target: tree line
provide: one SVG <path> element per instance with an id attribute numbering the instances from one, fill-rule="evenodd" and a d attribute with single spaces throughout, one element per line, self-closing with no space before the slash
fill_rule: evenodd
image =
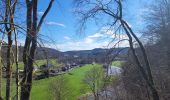
<path id="1" fill-rule="evenodd" d="M 2 38 L 1 43 L 1 49 L 2 47 L 2 41 L 4 41 L 3 38 L 5 36 L 7 36 L 8 41 L 7 42 L 7 51 L 6 77 L 6 100 L 11 100 L 12 98 L 11 92 L 12 72 L 12 67 L 15 62 L 16 66 L 16 91 L 16 96 L 15 96 L 17 100 L 20 98 L 22 100 L 28 100 L 30 99 L 30 95 L 32 84 L 33 63 L 35 56 L 35 51 L 37 47 L 37 37 L 42 24 L 45 18 L 49 12 L 51 8 L 54 1 L 55 0 L 50 0 L 44 13 L 40 19 L 38 20 L 37 10 L 38 4 L 39 3 L 38 0 L 25 0 L 25 2 L 21 2 L 26 5 L 26 19 L 25 17 L 26 23 L 26 28 L 25 28 L 21 26 L 15 21 L 16 18 L 17 6 L 22 3 L 18 0 L 2 0 L 1 3 L 2 11 L 0 25 L 1 23 L 1 33 L 3 34 Z M 18 77 L 18 41 L 17 37 L 18 31 L 21 31 L 25 33 L 26 34 L 24 48 L 23 53 L 24 73 L 23 77 L 20 80 Z M 15 41 L 15 55 L 14 62 L 11 61 L 12 57 L 12 47 L 13 41 Z M 1 76 L 0 78 L 2 83 L 2 65 L 1 68 L 0 73 L 1 71 Z M 1 93 L 0 91 L 0 98 L 2 99 L 2 92 Z M 3 90 L 2 89 L 2 85 L 1 83 L 0 90 L 1 91 Z M 15 36 L 14 40 L 13 40 L 13 36 Z M 4 11 L 6 13 L 3 15 Z"/>

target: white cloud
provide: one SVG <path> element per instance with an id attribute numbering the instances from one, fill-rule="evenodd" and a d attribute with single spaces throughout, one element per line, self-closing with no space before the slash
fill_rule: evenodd
<path id="1" fill-rule="evenodd" d="M 41 16 L 45 13 L 42 11 L 40 11 L 37 13 L 39 17 L 40 16 Z"/>
<path id="2" fill-rule="evenodd" d="M 103 28 L 98 32 L 92 35 L 90 35 L 83 39 L 79 40 L 73 40 L 71 41 L 69 37 L 65 36 L 64 38 L 70 41 L 64 42 L 66 43 L 57 44 L 58 49 L 63 51 L 76 50 L 88 50 L 96 48 L 103 48 L 107 47 L 110 42 L 113 38 L 115 39 L 109 46 L 108 48 L 113 47 L 119 40 L 123 39 L 127 39 L 129 38 L 125 35 L 127 34 L 119 34 L 113 35 L 113 31 L 111 30 L 107 30 L 107 28 L 105 27 Z M 128 41 L 122 41 L 117 45 L 115 46 L 117 47 L 128 47 L 129 45 Z"/>
<path id="3" fill-rule="evenodd" d="M 105 27 L 103 27 L 100 31 L 92 35 L 90 35 L 86 37 L 83 39 L 79 40 L 71 39 L 70 37 L 66 36 L 63 37 L 65 38 L 63 39 L 68 40 L 63 43 L 56 44 L 57 48 L 58 49 L 62 51 L 79 50 L 88 50 L 96 48 L 109 48 L 113 47 L 119 40 L 123 39 L 127 39 L 129 38 L 125 35 L 127 34 L 121 34 L 113 35 L 114 32 L 111 30 L 105 31 L 108 29 Z M 129 45 L 128 41 L 122 41 L 117 45 L 115 46 L 117 47 L 128 47 Z M 56 46 L 51 46 L 53 48 Z M 116 39 L 113 41 L 111 40 Z M 109 42 L 112 41 L 112 43 Z M 47 45 L 48 46 L 49 48 L 49 45 Z M 109 43 L 109 47 L 108 46 Z"/>
<path id="4" fill-rule="evenodd" d="M 88 50 L 96 48 L 101 48 L 106 45 L 108 44 L 102 44 L 107 42 L 100 43 L 94 42 L 89 43 L 91 42 L 81 41 L 76 41 L 78 42 L 71 41 L 73 42 L 67 42 L 62 44 L 58 44 L 57 46 L 60 50 L 64 51 L 75 50 Z"/>
<path id="5" fill-rule="evenodd" d="M 64 39 L 69 40 L 71 40 L 71 38 L 67 36 L 64 36 Z"/>
<path id="6" fill-rule="evenodd" d="M 129 42 L 126 40 L 122 41 L 116 40 L 118 41 L 113 41 L 110 45 L 109 43 L 109 48 L 118 47 L 129 47 Z M 116 44 L 116 45 L 115 46 L 115 44 Z"/>
<path id="7" fill-rule="evenodd" d="M 96 48 L 106 48 L 108 45 L 110 41 L 106 40 L 108 41 L 97 42 L 95 41 L 91 42 L 93 41 L 87 42 L 86 39 L 83 40 L 77 41 L 70 41 L 65 43 L 59 44 L 57 44 L 57 48 L 62 51 L 78 50 L 90 50 Z M 116 44 L 116 47 L 128 47 L 129 45 L 128 41 L 124 41 L 120 42 L 117 46 Z M 118 41 L 114 41 L 113 43 L 112 41 L 112 45 L 111 43 L 108 48 L 110 48 L 114 46 L 117 42 Z"/>
<path id="8" fill-rule="evenodd" d="M 132 24 L 131 24 L 127 22 L 128 25 L 131 29 L 133 27 Z"/>
<path id="9" fill-rule="evenodd" d="M 98 33 L 96 33 L 96 34 L 88 36 L 90 38 L 94 38 L 103 37 L 105 35 Z"/>
<path id="10" fill-rule="evenodd" d="M 90 50 L 96 48 L 106 48 L 111 40 L 107 39 L 102 41 L 103 40 L 99 41 L 101 40 L 98 41 L 96 38 L 86 37 L 86 38 L 81 40 L 75 41 L 69 41 L 64 43 L 58 44 L 57 43 L 57 48 L 59 48 L 59 50 L 63 51 L 78 50 Z M 129 46 L 129 45 L 128 41 L 123 41 L 119 43 L 120 44 L 115 46 L 117 47 L 125 47 Z M 112 47 L 119 41 L 117 40 L 115 41 L 114 41 L 110 44 L 108 48 Z"/>
<path id="11" fill-rule="evenodd" d="M 93 35 L 87 36 L 90 38 L 107 38 L 105 37 L 112 39 L 119 40 L 124 39 L 128 39 L 127 35 L 122 33 L 118 34 L 119 33 L 114 33 L 114 29 L 112 29 L 108 27 L 102 27 L 104 28 L 100 28 L 102 29 L 97 33 Z"/>
<path id="12" fill-rule="evenodd" d="M 85 40 L 83 42 L 87 44 L 93 43 L 94 42 L 93 39 L 89 38 L 85 38 Z"/>
<path id="13" fill-rule="evenodd" d="M 100 31 L 100 34 L 105 34 L 110 35 L 114 34 L 114 30 L 112 28 L 108 27 L 102 27 Z"/>
<path id="14" fill-rule="evenodd" d="M 65 25 L 61 23 L 55 22 L 49 21 L 51 22 L 46 22 L 47 25 L 52 25 L 56 26 L 67 27 Z"/>
<path id="15" fill-rule="evenodd" d="M 98 35 L 100 34 L 99 33 L 95 33 L 94 36 L 92 35 L 86 37 L 80 40 L 75 40 L 75 38 L 71 38 L 68 36 L 66 36 L 62 37 L 66 40 L 63 42 L 61 42 L 57 44 L 58 43 L 44 43 L 44 46 L 51 48 L 52 48 L 63 51 L 78 50 L 90 50 L 96 48 L 106 48 L 111 40 L 112 40 L 112 36 L 111 38 L 106 38 L 105 40 L 105 35 L 107 34 Z M 120 42 L 119 45 L 115 46 L 118 47 L 118 46 L 121 47 L 127 47 L 128 45 L 128 41 L 122 41 L 124 42 Z M 109 48 L 114 46 L 118 41 L 118 40 L 114 41 L 109 45 Z M 127 36 L 124 35 L 119 36 L 123 38 Z M 24 45 L 24 41 L 20 41 L 21 44 Z M 99 34 L 97 35 L 95 34 Z"/>
<path id="16" fill-rule="evenodd" d="M 127 35 L 125 34 L 115 34 L 110 36 L 112 37 L 111 38 L 118 40 L 127 39 L 129 39 Z"/>

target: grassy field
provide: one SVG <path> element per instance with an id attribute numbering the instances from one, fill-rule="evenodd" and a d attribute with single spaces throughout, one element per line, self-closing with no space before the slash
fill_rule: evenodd
<path id="1" fill-rule="evenodd" d="M 89 91 L 86 86 L 82 84 L 82 80 L 84 77 L 85 73 L 91 69 L 93 65 L 91 64 L 81 67 L 77 68 L 76 68 L 65 74 L 63 75 L 68 79 L 68 83 L 70 91 L 71 91 L 70 94 L 67 95 L 68 99 L 66 100 L 75 100 L 80 96 Z M 33 83 L 33 85 L 31 93 L 31 100 L 52 100 L 49 94 L 49 85 L 53 80 L 57 79 L 58 76 L 54 76 L 56 77 L 51 77 L 47 79 L 38 80 L 34 80 Z M 111 65 L 121 67 L 121 65 L 124 63 L 120 61 L 115 61 L 111 63 L 113 64 Z M 45 60 L 37 60 L 35 66 L 39 66 L 46 63 Z M 12 83 L 12 91 L 13 97 L 15 94 L 15 80 L 13 80 Z M 55 59 L 50 59 L 50 64 L 56 65 L 58 64 Z M 4 89 L 5 90 L 5 79 L 3 79 L 3 84 L 2 82 L 3 87 L 3 91 Z M 19 63 L 20 69 L 22 69 L 23 63 Z M 4 91 L 3 92 L 3 98 L 5 95 L 5 91 Z M 99 64 L 98 66 L 100 66 Z"/>
<path id="2" fill-rule="evenodd" d="M 112 63 L 112 67 L 113 66 L 121 67 L 124 62 L 122 61 L 113 61 Z"/>
<path id="3" fill-rule="evenodd" d="M 93 65 L 89 64 L 90 65 L 86 65 L 82 67 L 76 68 L 72 70 L 68 73 L 64 74 L 64 76 L 68 79 L 68 83 L 67 83 L 69 86 L 71 92 L 70 93 L 67 97 L 69 98 L 66 100 L 77 100 L 75 99 L 84 93 L 89 91 L 88 90 L 86 86 L 82 84 L 82 80 L 84 77 L 85 73 L 91 69 Z M 38 80 L 34 80 L 33 83 L 33 85 L 31 95 L 31 100 L 51 100 L 49 93 L 49 83 L 54 80 L 57 79 L 58 76 L 54 76 L 56 77 L 51 77 L 47 79 Z M 13 90 L 15 90 L 15 82 L 14 80 L 12 86 Z M 4 79 L 3 86 L 4 86 L 3 88 L 5 91 L 5 81 Z M 15 94 L 15 91 L 12 91 L 12 94 Z M 5 92 L 3 92 L 3 95 L 5 95 Z M 98 66 L 100 66 L 99 64 Z M 82 91 L 83 89 L 83 93 Z"/>
<path id="4" fill-rule="evenodd" d="M 90 70 L 92 67 L 92 65 L 88 65 L 78 68 L 75 69 L 64 75 L 69 81 L 68 82 L 69 88 L 71 92 L 70 91 L 70 96 L 68 93 L 68 99 L 66 100 L 77 100 L 75 99 L 84 93 L 88 91 L 84 85 L 82 84 L 82 80 L 86 72 Z M 33 82 L 33 86 L 31 95 L 31 99 L 34 100 L 47 100 L 47 98 L 50 99 L 49 94 L 48 95 L 49 91 L 48 88 L 49 84 L 52 80 L 56 80 L 54 79 L 58 77 L 52 77 L 48 79 L 38 80 L 40 81 L 35 81 Z M 82 90 L 86 90 L 84 91 L 82 93 Z"/>

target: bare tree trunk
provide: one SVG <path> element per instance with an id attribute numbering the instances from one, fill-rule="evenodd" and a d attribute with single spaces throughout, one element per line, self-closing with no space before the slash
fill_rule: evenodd
<path id="1" fill-rule="evenodd" d="M 33 65 L 34 55 L 36 47 L 37 42 L 35 41 L 37 41 L 36 38 L 37 40 L 36 36 L 37 20 L 37 0 L 33 0 L 32 3 L 33 3 L 32 5 L 27 3 L 28 4 L 27 17 L 28 18 L 32 17 L 31 12 L 32 14 L 32 7 L 33 9 L 33 28 L 31 33 L 29 30 L 27 34 L 30 36 L 29 34 L 33 35 L 31 37 L 27 37 L 27 40 L 26 40 L 24 56 L 25 57 L 24 59 L 25 61 L 24 60 L 25 68 L 26 68 L 25 71 L 24 79 L 23 81 L 25 82 L 24 85 L 23 84 L 21 91 L 22 89 L 21 93 L 22 91 L 21 96 L 21 100 L 29 100 L 30 96 L 31 89 L 32 85 L 32 79 Z M 28 23 L 27 24 L 30 30 L 32 22 L 30 19 L 27 19 Z M 30 44 L 32 41 L 32 44 L 30 50 L 28 60 L 27 57 L 28 56 L 27 53 L 29 50 Z M 29 3 L 31 3 L 30 1 Z M 33 4 L 33 8 L 32 6 Z"/>
<path id="2" fill-rule="evenodd" d="M 19 55 L 18 48 L 17 35 L 17 34 L 15 30 L 14 29 L 15 37 L 15 56 L 16 70 L 16 100 L 19 100 L 19 73 L 18 60 L 18 53 Z"/>
<path id="3" fill-rule="evenodd" d="M 8 40 L 7 55 L 7 61 L 6 76 L 6 100 L 10 100 L 11 98 L 11 87 L 12 71 L 12 65 L 11 58 L 12 42 L 12 33 L 14 29 L 14 24 L 13 26 L 14 20 L 14 14 L 17 1 L 18 0 L 13 1 L 9 0 L 6 0 L 5 5 L 6 5 L 5 12 L 5 17 L 4 22 L 6 23 L 5 26 L 6 31 L 8 36 Z M 7 25 L 7 22 L 11 23 L 9 24 L 11 25 Z"/>
<path id="4" fill-rule="evenodd" d="M 41 18 L 39 23 L 37 26 L 37 8 L 38 0 L 26 0 L 27 8 L 27 35 L 24 47 L 23 57 L 24 67 L 24 74 L 21 84 L 21 100 L 28 100 L 30 99 L 30 95 L 32 84 L 32 74 L 34 67 L 33 69 L 33 64 L 35 53 L 34 55 L 37 45 L 37 34 L 41 26 L 44 19 L 48 13 L 51 7 L 54 0 L 51 0 L 45 12 Z M 32 14 L 33 12 L 33 16 Z"/>
<path id="5" fill-rule="evenodd" d="M 2 99 L 2 64 L 1 59 L 2 59 L 0 54 L 0 59 L 1 57 L 0 62 L 0 100 Z M 1 53 L 1 49 L 0 51 Z"/>
<path id="6" fill-rule="evenodd" d="M 103 3 L 103 0 L 96 0 L 96 2 L 91 2 L 91 0 L 86 1 L 82 0 L 75 0 L 77 3 L 78 7 L 81 7 L 85 5 L 85 4 L 89 5 L 94 3 L 95 6 L 89 9 L 88 8 L 85 11 L 81 10 L 77 12 L 83 16 L 81 20 L 82 22 L 81 27 L 81 31 L 84 28 L 85 24 L 87 21 L 87 19 L 94 18 L 98 15 L 98 14 L 103 13 L 112 17 L 113 19 L 113 23 L 109 26 L 112 27 L 118 23 L 119 25 L 118 21 L 120 21 L 121 25 L 120 23 L 121 28 L 123 25 L 123 28 L 129 39 L 130 49 L 131 47 L 132 53 L 132 54 L 136 63 L 139 68 L 139 70 L 141 73 L 143 78 L 144 78 L 152 93 L 152 96 L 154 100 L 159 100 L 159 96 L 154 83 L 152 74 L 151 69 L 147 55 L 147 54 L 144 47 L 142 43 L 126 22 L 123 20 L 122 15 L 122 0 L 112 0 L 115 2 L 111 3 L 113 1 L 108 2 L 108 6 L 110 4 L 114 5 L 114 3 L 117 3 L 118 6 L 115 11 L 111 7 L 110 5 L 109 7 Z M 142 65 L 139 58 L 138 57 L 136 53 L 136 51 L 134 47 L 133 46 L 133 39 L 135 39 L 139 45 L 139 49 L 141 50 L 144 61 L 145 69 Z"/>
<path id="7" fill-rule="evenodd" d="M 12 32 L 11 27 L 9 29 L 8 26 L 9 25 L 5 24 L 6 31 L 8 36 L 8 40 L 7 55 L 7 60 L 6 75 L 6 100 L 10 100 L 11 99 L 10 95 L 11 97 L 11 73 L 12 75 L 11 68 L 12 70 L 11 65 L 11 60 L 10 62 L 11 58 L 11 53 L 10 55 L 11 51 L 12 41 L 12 36 L 11 38 L 12 33 L 11 30 Z M 8 0 L 6 2 L 6 8 L 5 17 L 5 21 L 6 23 L 9 19 L 8 18 L 9 16 L 9 12 L 10 8 L 9 10 L 10 5 L 10 1 Z"/>
<path id="8" fill-rule="evenodd" d="M 94 98 L 94 100 L 99 100 L 96 92 L 93 92 Z"/>
<path id="9" fill-rule="evenodd" d="M 130 47 L 132 51 L 132 53 L 134 57 L 134 59 L 138 66 L 142 75 L 150 89 L 152 93 L 153 100 L 159 100 L 159 96 L 154 84 L 150 68 L 149 61 L 148 61 L 146 53 L 144 48 L 142 44 L 138 38 L 136 36 L 128 25 L 125 21 L 121 20 L 121 24 L 122 24 L 125 31 L 129 38 L 129 41 Z M 145 70 L 142 66 L 139 60 L 139 59 L 136 54 L 135 50 L 133 46 L 132 36 L 130 35 L 129 30 L 133 36 L 137 41 L 138 42 L 143 54 L 145 62 L 147 66 L 147 72 L 146 74 Z"/>
<path id="10" fill-rule="evenodd" d="M 7 81 L 6 86 L 6 100 L 10 100 L 11 98 L 11 84 L 12 72 L 11 59 L 11 53 L 12 41 L 11 34 L 13 33 L 9 32 L 8 35 L 8 43 L 7 56 L 7 62 L 6 75 L 7 79 L 6 83 Z"/>
<path id="11" fill-rule="evenodd" d="M 2 71 L 3 73 L 2 68 L 3 64 L 2 63 L 2 53 L 1 55 L 2 51 L 2 47 L 3 41 L 5 35 L 4 32 L 0 43 L 0 100 L 2 100 Z"/>
<path id="12" fill-rule="evenodd" d="M 24 69 L 24 73 L 23 78 L 21 84 L 21 100 L 29 100 L 29 94 L 26 93 L 29 92 L 27 88 L 27 84 L 29 83 L 26 83 L 26 81 L 28 73 L 28 68 L 29 70 L 27 62 L 28 58 L 27 60 L 28 57 L 27 57 L 29 54 L 29 49 L 31 41 L 31 37 L 32 25 L 32 2 L 28 0 L 26 0 L 27 10 L 27 19 L 26 17 L 27 23 L 27 34 L 24 47 L 23 56 Z"/>
<path id="13" fill-rule="evenodd" d="M 154 83 L 152 74 L 151 69 L 147 55 L 144 47 L 142 43 L 139 39 L 134 33 L 127 23 L 127 22 L 122 19 L 122 5 L 121 0 L 118 0 L 118 2 L 120 13 L 120 17 L 117 18 L 120 20 L 121 24 L 123 27 L 129 39 L 130 48 L 131 48 L 133 56 L 134 56 L 134 59 L 138 66 L 142 75 L 150 89 L 152 93 L 153 100 L 159 100 L 159 98 L 158 91 L 157 91 Z M 133 36 L 139 45 L 140 48 L 142 52 L 142 56 L 144 57 L 144 61 L 146 65 L 146 73 L 145 70 L 141 64 L 137 55 L 136 56 L 136 52 L 133 46 L 132 36 Z"/>
<path id="14" fill-rule="evenodd" d="M 2 56 L 1 54 L 2 50 L 1 52 L 3 39 L 4 35 L 4 32 L 3 34 L 0 45 L 0 100 L 2 100 Z"/>

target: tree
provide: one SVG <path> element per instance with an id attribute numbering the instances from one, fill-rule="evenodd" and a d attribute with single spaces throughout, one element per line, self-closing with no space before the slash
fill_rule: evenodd
<path id="1" fill-rule="evenodd" d="M 124 20 L 123 15 L 122 4 L 122 0 L 106 0 L 108 1 L 100 0 L 75 0 L 76 4 L 76 7 L 80 9 L 76 10 L 76 14 L 77 12 L 81 18 L 80 21 L 80 30 L 81 32 L 85 28 L 87 21 L 91 19 L 95 19 L 97 22 L 99 18 L 105 16 L 111 20 L 107 21 L 104 22 L 106 22 L 105 25 L 106 25 L 110 28 L 107 29 L 110 30 L 114 27 L 116 28 L 116 31 L 112 33 L 115 34 L 116 34 L 117 30 L 123 29 L 123 33 L 124 33 L 127 35 L 131 51 L 133 55 L 134 60 L 137 65 L 142 76 L 149 87 L 152 93 L 152 96 L 154 100 L 159 100 L 159 97 L 158 92 L 155 86 L 152 74 L 150 67 L 150 65 L 146 51 L 143 44 L 133 31 L 126 21 Z M 139 46 L 139 48 L 142 53 L 142 57 L 144 61 L 144 64 L 141 64 L 139 57 L 137 55 L 136 51 L 134 47 L 134 40 L 136 41 Z M 99 23 L 101 23 L 100 20 Z"/>
<path id="2" fill-rule="evenodd" d="M 37 35 L 45 18 L 50 10 L 54 1 L 55 0 L 50 0 L 50 1 L 47 8 L 42 16 L 39 21 L 39 23 L 38 24 L 37 15 L 37 10 L 38 0 L 26 0 L 27 14 L 26 18 L 27 24 L 27 33 L 24 47 L 23 56 L 24 69 L 24 73 L 23 78 L 21 84 L 21 100 L 28 100 L 30 99 L 30 95 L 32 84 L 32 78 L 33 69 L 33 64 L 35 53 L 34 55 L 37 45 Z"/>
<path id="3" fill-rule="evenodd" d="M 17 34 L 16 30 L 14 30 L 15 38 L 15 57 L 16 71 L 16 100 L 19 100 L 19 91 L 20 93 L 19 88 L 19 64 L 18 66 L 19 59 L 18 61 L 19 57 L 19 55 L 18 42 L 17 38 L 18 40 L 17 36 L 18 38 L 18 32 Z"/>
<path id="4" fill-rule="evenodd" d="M 5 41 L 4 39 L 7 34 L 8 41 L 7 45 L 7 50 L 4 50 L 7 52 L 3 52 L 8 56 L 5 57 L 1 55 L 3 54 L 0 55 L 1 57 L 1 65 L 4 63 L 2 62 L 5 58 L 7 65 L 6 63 L 6 79 L 7 77 L 6 86 L 6 98 L 7 100 L 11 99 L 11 86 L 12 72 L 12 68 L 13 62 L 16 59 L 13 57 L 14 55 L 12 49 L 12 43 L 13 45 L 12 39 L 13 33 L 16 33 L 16 29 L 14 19 L 16 18 L 14 18 L 16 14 L 16 8 L 18 1 L 19 0 L 2 0 L 1 2 L 2 12 L 5 12 L 4 16 L 0 14 L 1 18 L 2 21 L 1 22 L 2 26 L 0 30 L 0 31 L 3 35 L 2 34 L 1 44 L 0 42 L 1 46 L 0 49 L 5 49 L 6 47 L 4 47 L 4 41 Z M 2 65 L 1 67 L 1 76 L 0 76 L 2 80 Z M 2 99 L 1 92 L 0 94 L 0 99 Z M 16 58 L 17 60 L 18 56 L 16 56 Z M 17 85 L 16 87 L 18 88 L 19 86 Z M 1 85 L 0 87 L 0 92 L 1 90 Z M 17 100 L 18 100 L 18 96 L 17 95 Z M 1 54 L 2 52 L 1 50 L 0 50 Z M 17 78 L 16 82 L 18 80 Z M 1 81 L 0 83 L 2 83 Z"/>
<path id="5" fill-rule="evenodd" d="M 146 35 L 154 39 L 152 39 L 148 38 L 151 40 L 155 39 L 154 40 L 153 44 L 157 43 L 156 44 L 161 46 L 163 50 L 165 50 L 166 51 L 164 55 L 168 56 L 165 58 L 168 59 L 170 59 L 170 43 L 169 45 L 170 38 L 170 27 L 169 29 L 170 25 L 170 0 L 156 0 L 155 4 L 151 5 L 152 12 L 149 12 L 147 18 L 146 16 L 146 20 L 148 23 L 147 28 Z M 166 62 L 169 67 L 170 65 L 170 61 L 168 60 L 166 61 L 168 62 Z"/>
<path id="6" fill-rule="evenodd" d="M 64 100 L 68 98 L 66 98 L 69 93 L 70 96 L 71 92 L 68 84 L 69 79 L 68 81 L 67 77 L 64 77 L 64 75 L 61 75 L 56 78 L 58 79 L 54 79 L 54 80 L 50 82 L 49 87 L 49 93 L 51 94 L 52 98 L 50 99 L 57 100 Z"/>
<path id="7" fill-rule="evenodd" d="M 2 46 L 3 42 L 2 42 L 5 35 L 5 33 L 2 29 L 2 26 L 0 29 L 0 33 L 3 34 L 0 42 L 0 100 L 2 99 L 2 69 L 3 71 L 2 66 L 3 68 L 2 63 Z M 3 21 L 3 17 L 1 16 L 3 16 L 1 12 L 0 17 L 1 15 L 0 20 L 1 21 Z M 3 2 L 1 0 L 0 2 L 0 6 L 2 6 Z"/>
<path id="8" fill-rule="evenodd" d="M 17 34 L 15 29 L 16 27 L 20 29 L 22 29 L 22 31 L 27 32 L 25 46 L 23 55 L 24 69 L 24 75 L 21 82 L 21 99 L 24 100 L 28 100 L 30 96 L 30 94 L 32 83 L 32 73 L 33 69 L 34 53 L 36 48 L 37 42 L 37 35 L 46 16 L 50 10 L 54 1 L 55 0 L 50 0 L 49 4 L 43 15 L 40 19 L 39 21 L 37 18 L 37 10 L 38 0 L 25 0 L 25 2 L 27 6 L 27 19 L 26 17 L 27 23 L 27 29 L 24 28 L 19 25 L 15 24 L 14 21 L 15 7 L 16 9 L 17 0 L 4 0 L 0 2 L 3 3 L 4 6 L 5 4 L 4 11 L 3 10 L 1 11 L 6 13 L 5 14 L 4 16 L 0 15 L 0 17 L 2 20 L 0 23 L 0 25 L 4 25 L 5 29 L 5 31 L 3 31 L 3 26 L 1 27 L 0 32 L 4 34 L 7 34 L 8 39 L 7 56 L 7 60 L 6 75 L 7 79 L 6 86 L 6 99 L 9 100 L 11 97 L 10 90 L 11 92 L 11 84 L 12 66 L 12 60 L 11 62 L 12 56 L 11 57 L 12 47 L 12 42 L 13 44 L 12 37 L 12 33 L 15 33 L 15 37 L 16 51 L 16 57 L 14 58 L 16 62 L 16 66 L 18 66 L 18 56 L 17 39 Z M 17 74 L 16 81 L 17 89 L 16 87 L 17 99 L 19 99 L 19 87 L 18 74 Z M 16 69 L 16 73 L 19 73 L 18 72 L 18 67 Z M 1 44 L 2 45 L 3 38 L 2 37 Z M 0 93 L 0 98 L 1 96 L 1 91 Z M 39 22 L 39 23 L 36 22 L 40 21 Z M 0 68 L 1 70 L 2 68 L 2 67 Z M 1 75 L 3 74 L 1 73 L 0 73 Z M 1 82 L 1 77 L 0 80 Z M 1 90 L 1 85 L 0 88 Z"/>
<path id="9" fill-rule="evenodd" d="M 99 93 L 102 88 L 103 88 L 104 84 L 104 72 L 102 68 L 103 67 L 101 67 L 97 65 L 93 65 L 91 69 L 92 70 L 87 71 L 85 74 L 85 76 L 82 81 L 83 81 L 84 84 L 88 86 L 88 87 L 91 91 L 93 94 L 95 100 L 99 100 Z"/>
<path id="10" fill-rule="evenodd" d="M 12 1 L 8 0 L 7 0 L 3 3 L 5 3 L 5 16 L 4 23 L 6 23 L 5 25 L 5 29 L 7 34 L 8 40 L 7 55 L 7 62 L 6 75 L 7 79 L 6 84 L 6 100 L 10 100 L 11 98 L 11 86 L 12 70 L 12 64 L 11 60 L 12 56 L 11 58 L 12 43 L 12 34 L 15 28 L 14 29 L 14 25 L 12 25 L 14 22 L 14 15 L 16 6 L 17 0 Z M 10 23 L 10 25 L 6 24 L 9 23 Z"/>

